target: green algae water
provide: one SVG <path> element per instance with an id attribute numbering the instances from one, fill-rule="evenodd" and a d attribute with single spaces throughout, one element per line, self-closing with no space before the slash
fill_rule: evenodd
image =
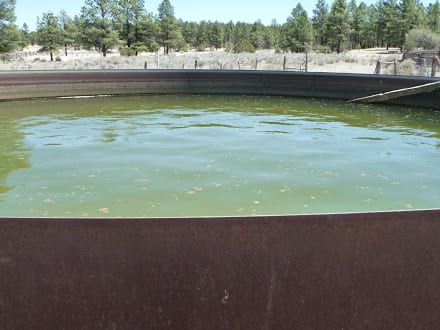
<path id="1" fill-rule="evenodd" d="M 218 96 L 144 96 L 140 97 L 114 97 L 83 99 L 61 99 L 0 103 L 0 216 L 99 217 L 155 217 L 327 213 L 436 208 L 440 207 L 440 113 L 434 110 L 398 107 L 347 104 L 335 101 L 270 97 Z"/>

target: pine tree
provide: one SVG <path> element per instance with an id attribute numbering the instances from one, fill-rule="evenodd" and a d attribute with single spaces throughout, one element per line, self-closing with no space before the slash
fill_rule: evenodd
<path id="1" fill-rule="evenodd" d="M 433 33 L 434 32 L 440 33 L 440 4 L 439 0 L 437 0 L 434 4 L 430 4 L 427 11 L 427 25 L 430 29 Z"/>
<path id="2" fill-rule="evenodd" d="M 213 23 L 212 23 L 210 28 L 209 31 L 209 42 L 210 46 L 215 48 L 216 49 L 222 48 L 224 44 L 224 29 L 222 24 L 217 21 Z"/>
<path id="3" fill-rule="evenodd" d="M 69 17 L 67 13 L 63 10 L 62 10 L 59 15 L 59 23 L 64 33 L 64 48 L 65 56 L 69 55 L 68 54 L 68 47 L 74 45 L 77 38 L 78 30 L 78 28 L 71 17 Z"/>
<path id="4" fill-rule="evenodd" d="M 14 24 L 15 20 L 15 8 L 16 0 L 2 0 L 0 3 L 0 52 L 8 52 L 22 47 L 26 42 L 26 38 L 21 30 Z"/>
<path id="5" fill-rule="evenodd" d="M 43 13 L 41 20 L 38 20 L 37 27 L 37 37 L 39 45 L 49 51 L 51 61 L 54 60 L 53 56 L 53 52 L 58 50 L 64 43 L 64 31 L 60 25 L 58 17 L 51 12 Z"/>
<path id="6" fill-rule="evenodd" d="M 345 0 L 335 0 L 331 8 L 327 26 L 327 30 L 329 31 L 329 40 L 331 48 L 339 53 L 345 49 L 350 27 L 349 24 L 349 17 L 347 8 L 347 4 Z"/>
<path id="7" fill-rule="evenodd" d="M 0 29 L 4 27 L 10 23 L 13 23 L 15 20 L 15 10 L 16 0 L 3 0 L 1 1 L 0 2 Z"/>
<path id="8" fill-rule="evenodd" d="M 352 48 L 365 48 L 367 44 L 371 44 L 371 40 L 374 36 L 373 31 L 369 28 L 370 22 L 367 20 L 370 18 L 368 9 L 365 3 L 361 2 L 354 10 L 352 15 L 351 28 L 351 34 Z"/>
<path id="9" fill-rule="evenodd" d="M 274 49 L 277 51 L 281 50 L 280 49 L 280 43 L 281 35 L 280 26 L 277 21 L 273 19 L 270 26 L 266 27 L 265 30 L 265 43 L 264 48 L 267 49 Z"/>
<path id="10" fill-rule="evenodd" d="M 250 40 L 253 45 L 256 49 L 261 49 L 263 48 L 265 43 L 264 34 L 264 26 L 261 21 L 262 20 L 257 20 L 252 26 L 250 33 Z"/>
<path id="11" fill-rule="evenodd" d="M 200 50 L 205 50 L 209 45 L 209 22 L 203 20 L 199 23 L 199 27 L 197 33 L 197 48 Z"/>
<path id="12" fill-rule="evenodd" d="M 131 48 L 132 44 L 139 42 L 137 33 L 144 13 L 144 0 L 117 0 L 113 10 L 113 14 L 117 22 L 118 27 L 120 32 L 119 35 L 121 39 L 125 41 L 127 47 Z"/>
<path id="13" fill-rule="evenodd" d="M 400 14 L 400 30 L 398 42 L 399 47 L 402 48 L 405 42 L 406 35 L 413 29 L 418 26 L 421 22 L 421 17 L 422 13 L 420 11 L 420 7 L 417 0 L 402 0 L 398 7 Z"/>
<path id="14" fill-rule="evenodd" d="M 137 17 L 134 24 L 133 34 L 134 34 L 131 46 L 131 50 L 132 48 L 137 56 L 139 52 L 147 51 L 145 52 L 151 52 L 158 51 L 160 47 L 156 40 L 159 33 L 160 29 L 158 22 L 156 21 L 151 13 L 146 13 L 144 12 L 141 16 Z"/>
<path id="15" fill-rule="evenodd" d="M 308 17 L 307 13 L 299 2 L 296 7 L 292 11 L 291 15 L 288 19 L 287 23 L 283 26 L 283 48 L 287 50 L 288 49 L 293 52 L 302 51 L 312 42 L 313 38 L 313 33 L 312 24 Z"/>
<path id="16" fill-rule="evenodd" d="M 24 33 L 14 24 L 12 23 L 4 26 L 0 29 L 0 37 L 1 35 L 0 44 L 0 53 L 6 53 L 12 51 L 12 50 L 23 49 L 28 43 Z"/>
<path id="17" fill-rule="evenodd" d="M 378 8 L 374 5 L 366 6 L 365 3 L 361 3 L 360 6 L 365 5 L 366 7 L 365 15 L 365 19 L 361 27 L 361 48 L 372 48 L 381 46 L 380 43 L 380 36 L 378 35 L 379 13 Z"/>
<path id="18" fill-rule="evenodd" d="M 197 48 L 197 38 L 199 25 L 195 22 L 183 22 L 182 27 L 182 34 L 186 43 L 192 48 Z"/>
<path id="19" fill-rule="evenodd" d="M 372 6 L 375 8 L 371 10 L 375 15 L 373 14 L 372 18 L 373 22 L 371 23 L 375 25 L 374 27 L 376 34 L 376 45 L 384 48 L 386 36 L 386 18 L 384 1 L 383 0 L 379 0 L 377 3 L 377 7 Z"/>
<path id="20" fill-rule="evenodd" d="M 106 56 L 110 48 L 111 48 L 118 44 L 118 36 L 117 32 L 114 28 L 113 23 L 114 19 L 113 15 L 114 3 L 110 0 L 86 0 L 85 3 L 81 10 L 81 27 L 83 38 L 83 42 L 87 45 L 92 46 L 101 52 L 104 57 Z"/>
<path id="21" fill-rule="evenodd" d="M 384 8 L 385 32 L 385 40 L 387 45 L 387 49 L 394 46 L 401 46 L 402 37 L 401 28 L 401 21 L 400 17 L 399 10 L 396 0 L 385 0 L 384 3 Z"/>
<path id="22" fill-rule="evenodd" d="M 174 15 L 174 8 L 169 0 L 163 0 L 158 8 L 158 15 L 160 23 L 160 27 L 159 40 L 164 50 L 164 54 L 169 54 L 171 49 L 181 49 L 185 48 L 185 41 L 183 37 L 181 29 L 175 16 Z"/>
<path id="23" fill-rule="evenodd" d="M 315 42 L 321 46 L 328 44 L 328 39 L 327 24 L 329 16 L 329 11 L 328 6 L 325 0 L 318 0 L 316 7 L 313 11 L 312 24 L 313 28 L 315 32 Z"/>
<path id="24" fill-rule="evenodd" d="M 237 41 L 235 40 L 234 39 L 234 34 L 235 26 L 233 22 L 231 21 L 227 22 L 224 29 L 224 43 L 226 48 L 232 48 L 232 45 Z"/>

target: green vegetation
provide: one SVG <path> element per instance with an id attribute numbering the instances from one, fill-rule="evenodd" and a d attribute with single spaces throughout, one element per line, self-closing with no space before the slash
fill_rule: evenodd
<path id="1" fill-rule="evenodd" d="M 234 45 L 233 50 L 234 53 L 245 53 L 243 52 L 250 53 L 255 53 L 255 48 L 250 41 L 245 39 L 241 39 Z"/>
<path id="2" fill-rule="evenodd" d="M 43 14 L 42 19 L 38 21 L 37 37 L 38 43 L 41 46 L 50 53 L 50 58 L 52 62 L 54 60 L 53 53 L 59 49 L 64 43 L 65 37 L 64 31 L 61 26 L 58 18 L 51 12 Z"/>
<path id="3" fill-rule="evenodd" d="M 0 53 L 9 52 L 24 46 L 27 44 L 24 32 L 18 29 L 18 27 L 14 24 L 15 18 L 14 12 L 15 8 L 16 0 L 2 0 L 0 3 Z"/>
<path id="4" fill-rule="evenodd" d="M 166 55 L 173 51 L 216 49 L 225 49 L 232 52 L 248 52 L 260 49 L 274 49 L 278 52 L 302 52 L 307 48 L 322 52 L 343 52 L 347 50 L 380 47 L 396 47 L 404 49 L 439 47 L 438 42 L 440 35 L 440 7 L 439 0 L 425 6 L 417 0 L 380 0 L 371 5 L 353 0 L 318 0 L 310 18 L 299 2 L 292 10 L 286 22 L 280 23 L 273 21 L 268 27 L 259 20 L 253 23 L 208 21 L 190 22 L 177 19 L 171 0 L 162 0 L 156 14 L 146 11 L 144 0 L 85 0 L 80 13 L 72 18 L 63 11 L 57 16 L 45 14 L 39 20 L 37 31 L 30 32 L 25 24 L 21 30 L 14 23 L 15 0 L 2 0 L 0 4 L 0 53 L 5 53 L 20 49 L 29 44 L 38 44 L 51 51 L 64 47 L 66 57 L 68 47 L 94 49 L 106 56 L 110 50 L 117 49 L 124 55 L 136 55 L 140 52 L 158 51 L 161 47 Z"/>

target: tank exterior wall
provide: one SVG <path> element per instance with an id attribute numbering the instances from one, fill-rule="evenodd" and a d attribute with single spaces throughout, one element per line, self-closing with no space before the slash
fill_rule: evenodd
<path id="1" fill-rule="evenodd" d="M 384 76 L 348 74 L 281 72 L 253 71 L 206 71 L 202 70 L 162 71 L 155 71 L 137 70 L 135 71 L 54 71 L 4 72 L 0 73 L 0 100 L 8 100 L 28 98 L 89 95 L 172 94 L 176 93 L 189 94 L 237 94 L 327 98 L 344 100 L 348 100 L 399 89 L 411 87 L 436 81 L 432 78 Z M 418 106 L 440 109 L 440 90 L 435 92 L 416 95 L 389 101 L 395 104 Z"/>
<path id="2" fill-rule="evenodd" d="M 383 213 L 235 218 L 185 219 L 0 219 L 0 328 L 5 329 L 440 329 L 440 211 L 433 210 Z"/>

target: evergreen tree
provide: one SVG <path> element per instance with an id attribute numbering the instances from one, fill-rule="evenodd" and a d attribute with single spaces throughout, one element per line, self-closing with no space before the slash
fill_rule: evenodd
<path id="1" fill-rule="evenodd" d="M 116 20 L 118 27 L 120 31 L 119 35 L 121 39 L 125 41 L 127 48 L 131 48 L 133 43 L 139 43 L 138 36 L 139 38 L 138 32 L 140 23 L 144 13 L 144 0 L 117 0 L 113 10 L 113 14 Z"/>
<path id="2" fill-rule="evenodd" d="M 24 34 L 16 25 L 11 23 L 12 24 L 8 24 L 1 28 L 0 35 L 1 35 L 0 44 L 0 53 L 4 53 L 19 49 L 23 49 L 28 43 Z"/>
<path id="3" fill-rule="evenodd" d="M 237 22 L 235 26 L 234 33 L 234 37 L 235 43 L 236 43 L 241 40 L 251 41 L 250 40 L 250 31 L 251 29 L 249 25 L 243 22 Z"/>
<path id="4" fill-rule="evenodd" d="M 174 15 L 174 8 L 171 4 L 169 0 L 163 0 L 159 6 L 158 9 L 160 23 L 160 27 L 159 40 L 161 44 L 164 49 L 164 54 L 169 54 L 171 49 L 185 49 L 185 41 L 183 37 L 181 29 L 175 16 Z"/>
<path id="5" fill-rule="evenodd" d="M 153 52 L 159 50 L 160 47 L 156 40 L 159 33 L 160 28 L 158 22 L 155 21 L 153 15 L 149 13 L 143 13 L 140 17 L 136 18 L 133 31 L 134 35 L 133 40 L 131 47 L 135 52 L 136 56 L 140 52 L 144 51 Z"/>
<path id="6" fill-rule="evenodd" d="M 224 30 L 222 24 L 217 21 L 212 24 L 211 23 L 211 28 L 209 30 L 209 42 L 210 46 L 215 48 L 216 49 L 222 48 L 224 44 Z"/>
<path id="7" fill-rule="evenodd" d="M 86 0 L 85 3 L 81 10 L 81 27 L 83 38 L 83 42 L 87 45 L 95 47 L 95 49 L 99 50 L 102 54 L 105 57 L 110 49 L 118 44 L 118 36 L 117 32 L 114 28 L 113 23 L 114 18 L 113 15 L 114 4 L 112 0 Z"/>
<path id="8" fill-rule="evenodd" d="M 386 22 L 385 5 L 383 0 L 379 0 L 377 3 L 377 7 L 372 6 L 373 9 L 370 10 L 372 19 L 372 23 L 374 27 L 376 34 L 376 45 L 384 48 L 386 36 L 386 27 L 387 23 Z"/>
<path id="9" fill-rule="evenodd" d="M 0 52 L 8 52 L 22 47 L 25 42 L 25 37 L 21 30 L 20 31 L 14 23 L 15 21 L 15 8 L 16 0 L 2 0 L 0 3 Z"/>
<path id="10" fill-rule="evenodd" d="M 256 49 L 261 49 L 264 47 L 265 41 L 264 30 L 264 26 L 261 21 L 262 20 L 258 20 L 252 25 L 250 33 L 250 40 L 253 45 Z"/>
<path id="11" fill-rule="evenodd" d="M 182 25 L 182 34 L 186 43 L 192 48 L 197 48 L 197 39 L 199 27 L 199 24 L 195 22 L 183 22 Z"/>
<path id="12" fill-rule="evenodd" d="M 352 48 L 365 48 L 369 41 L 366 41 L 373 37 L 371 29 L 369 29 L 370 22 L 368 20 L 368 9 L 365 3 L 361 2 L 354 10 L 352 15 L 351 28 L 351 36 Z"/>
<path id="13" fill-rule="evenodd" d="M 37 27 L 37 37 L 39 45 L 41 46 L 49 52 L 51 61 L 54 60 L 53 56 L 53 52 L 57 51 L 64 43 L 64 32 L 61 26 L 60 26 L 58 17 L 51 12 L 43 13 L 41 20 L 38 20 Z"/>
<path id="14" fill-rule="evenodd" d="M 13 23 L 15 20 L 15 10 L 16 0 L 3 0 L 1 1 L 0 2 L 0 29 L 4 27 L 10 23 Z"/>
<path id="15" fill-rule="evenodd" d="M 421 16 L 422 14 L 420 10 L 421 9 L 418 3 L 418 0 L 402 0 L 398 7 L 400 14 L 400 29 L 398 37 L 398 45 L 401 49 L 405 42 L 406 35 L 413 29 L 418 26 L 421 22 Z"/>
<path id="16" fill-rule="evenodd" d="M 287 50 L 287 49 L 293 52 L 298 51 L 303 51 L 307 45 L 311 43 L 313 38 L 312 26 L 311 22 L 308 17 L 307 13 L 299 2 L 296 7 L 292 11 L 291 15 L 288 20 L 283 29 L 283 49 Z"/>
<path id="17" fill-rule="evenodd" d="M 234 45 L 237 40 L 234 40 L 235 35 L 234 30 L 235 32 L 235 26 L 233 22 L 231 21 L 229 21 L 229 22 L 225 24 L 224 31 L 224 43 L 226 48 L 230 50 L 232 50 L 232 46 Z"/>
<path id="18" fill-rule="evenodd" d="M 21 30 L 26 41 L 26 45 L 30 44 L 29 43 L 29 37 L 30 33 L 28 25 L 25 23 L 23 23 Z"/>
<path id="19" fill-rule="evenodd" d="M 364 2 L 359 5 L 361 13 L 363 11 L 362 7 L 365 6 L 365 19 L 361 26 L 361 48 L 372 48 L 376 47 L 381 46 L 379 40 L 380 38 L 378 34 L 379 11 L 375 5 L 366 6 Z"/>
<path id="20" fill-rule="evenodd" d="M 326 0 L 318 0 L 316 7 L 313 11 L 312 24 L 315 34 L 315 42 L 321 46 L 325 46 L 328 42 L 328 32 L 327 32 L 329 13 L 328 4 L 327 6 Z"/>
<path id="21" fill-rule="evenodd" d="M 280 47 L 281 31 L 280 26 L 276 20 L 272 20 L 272 21 L 270 26 L 266 27 L 265 32 L 265 44 L 264 48 L 267 49 L 275 49 L 276 51 L 280 51 Z"/>
<path id="22" fill-rule="evenodd" d="M 339 53 L 343 51 L 346 47 L 347 38 L 350 30 L 348 10 L 347 9 L 347 4 L 345 0 L 335 0 L 332 6 L 327 24 L 327 29 L 329 33 L 329 41 L 331 49 L 335 50 Z"/>
<path id="23" fill-rule="evenodd" d="M 384 8 L 385 32 L 385 40 L 387 45 L 387 49 L 394 46 L 401 46 L 402 38 L 401 25 L 401 21 L 399 13 L 399 9 L 396 0 L 385 0 L 384 3 Z"/>
<path id="24" fill-rule="evenodd" d="M 66 57 L 68 54 L 68 47 L 74 45 L 78 35 L 79 31 L 77 26 L 71 17 L 68 16 L 66 12 L 63 9 L 60 13 L 59 17 L 59 21 L 60 25 L 64 32 L 64 50 Z"/>
<path id="25" fill-rule="evenodd" d="M 433 33 L 434 32 L 440 33 L 440 1 L 438 0 L 433 4 L 430 4 L 427 11 L 427 25 Z"/>
<path id="26" fill-rule="evenodd" d="M 209 22 L 202 20 L 199 24 L 198 30 L 197 33 L 197 40 L 196 45 L 198 50 L 205 50 L 209 45 Z"/>

